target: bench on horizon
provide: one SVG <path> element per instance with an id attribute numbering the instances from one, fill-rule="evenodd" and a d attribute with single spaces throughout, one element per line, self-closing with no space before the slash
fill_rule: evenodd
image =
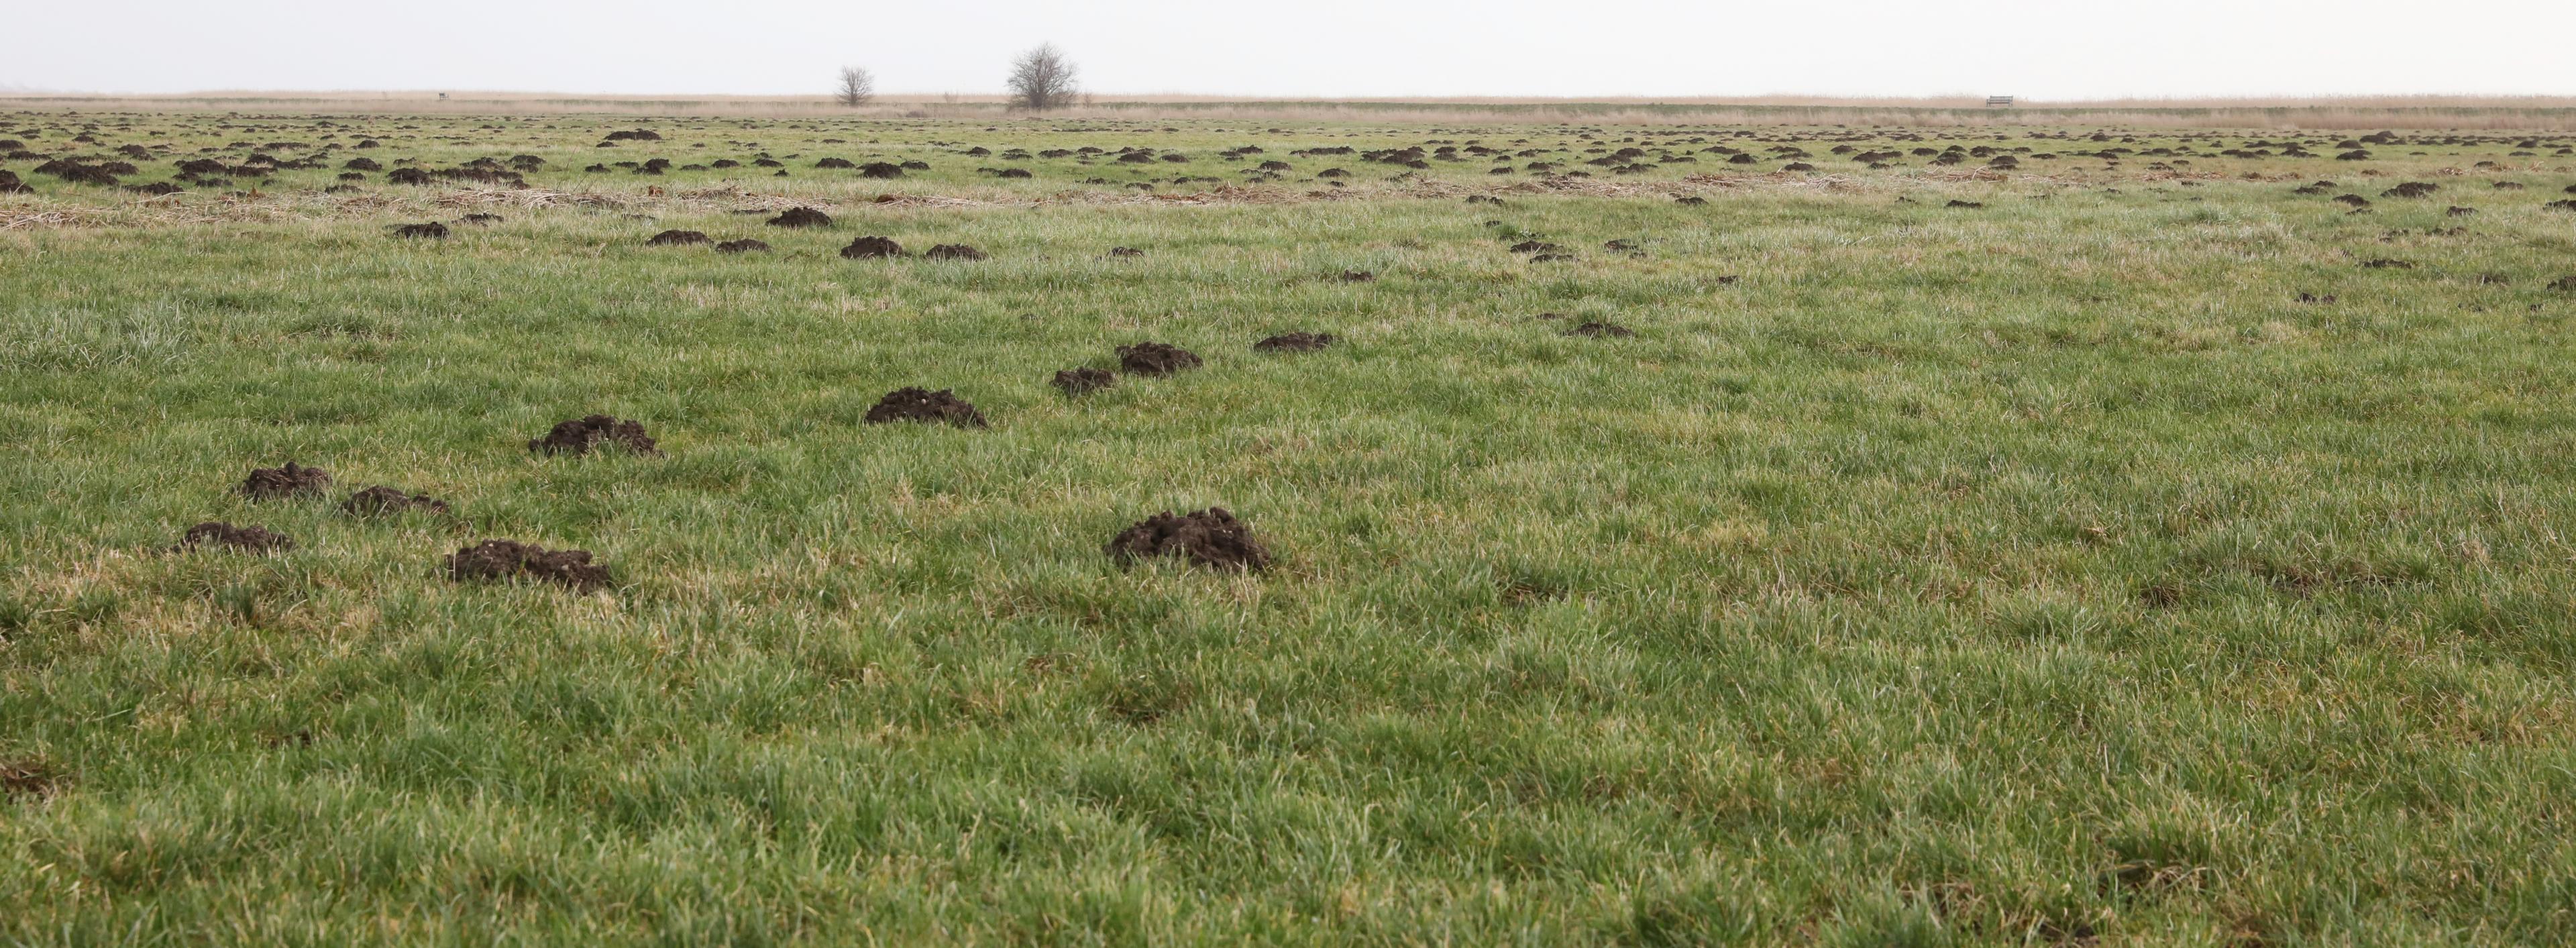
<path id="1" fill-rule="evenodd" d="M 1985 106 L 1989 108 L 2011 108 L 2014 103 L 2014 96 L 1990 96 L 1985 101 Z"/>

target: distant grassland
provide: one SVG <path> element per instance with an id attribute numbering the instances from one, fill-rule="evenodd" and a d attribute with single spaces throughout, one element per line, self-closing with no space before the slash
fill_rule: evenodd
<path id="1" fill-rule="evenodd" d="M 1449 98 L 1323 99 L 1101 94 L 1054 115 L 1317 122 L 1606 122 L 1631 125 L 1758 124 L 1990 127 L 2134 126 L 2148 128 L 2289 129 L 2576 129 L 2576 96 L 2377 96 L 2221 99 L 2149 99 L 2050 102 L 2024 99 L 2010 109 L 1985 108 L 1982 98 L 1848 98 L 1797 96 L 1565 99 Z M 887 95 L 862 110 L 847 109 L 822 96 L 622 96 L 466 91 L 441 100 L 435 92 L 299 92 L 217 91 L 163 96 L 0 95 L 0 108 L 343 111 L 439 114 L 531 114 L 600 113 L 657 116 L 834 117 L 851 115 L 979 120 L 1026 118 L 995 95 Z"/>
<path id="2" fill-rule="evenodd" d="M 0 115 L 26 153 L 103 163 L 138 145 L 134 186 L 211 159 L 229 180 L 159 197 L 34 173 L 36 158 L 0 160 L 36 191 L 0 200 L 0 943 L 2160 945 L 2567 944 L 2576 932 L 2576 210 L 2576 137 L 2553 133 L 2384 136 L 2342 162 L 2342 135 L 2038 129 L 1631 128 L 1075 117 L 1009 124 L 931 119 L 33 113 Z M 1101 545 L 1146 514 L 1224 505 L 1278 558 L 1256 575 L 1110 562 Z M 614 590 L 451 582 L 440 558 L 486 537 L 593 551 Z M 1068 399 L 1047 378 L 1147 339 L 1194 349 L 1204 367 Z M 641 421 L 662 455 L 536 456 L 526 441 L 592 411 Z M 865 424 L 880 395 L 911 384 L 955 391 L 989 429 Z M 298 541 L 283 554 L 167 550 L 200 520 L 262 525 Z M 322 497 L 253 502 L 232 491 L 248 471 L 292 460 L 332 472 Z M 356 519 L 337 505 L 373 483 L 442 497 L 455 512 Z M 840 258 L 864 235 L 980 248 L 981 262 Z M 387 176 L 521 157 L 525 183 Z M 672 228 L 769 242 L 768 254 L 644 244 Z M 1264 356 L 1251 343 L 1290 330 L 1342 336 L 1321 352 Z M 823 158 L 926 165 L 889 180 L 814 167 Z M 799 205 L 835 218 L 818 231 L 762 223 Z M 435 220 L 451 237 L 402 241 L 390 228 Z M 1632 338 L 1568 336 L 1579 322 L 1620 324 Z M 1414 146 L 1424 168 L 1362 159 Z"/>

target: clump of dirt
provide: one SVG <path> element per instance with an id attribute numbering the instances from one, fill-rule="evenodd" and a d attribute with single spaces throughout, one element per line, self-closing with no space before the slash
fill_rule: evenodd
<path id="1" fill-rule="evenodd" d="M 1948 208 L 1967 209 L 1981 209 L 1985 206 L 1980 202 L 1975 202 L 1953 199 L 1944 206 Z"/>
<path id="2" fill-rule="evenodd" d="M 1374 282 L 1378 277 L 1371 271 L 1361 271 L 1345 270 L 1336 278 L 1342 282 L 1356 283 L 1361 282 Z"/>
<path id="3" fill-rule="evenodd" d="M 492 213 L 477 212 L 464 215 L 460 220 L 464 223 L 480 225 L 486 225 L 504 222 L 504 216 Z"/>
<path id="4" fill-rule="evenodd" d="M 559 423 L 544 437 L 528 442 L 529 451 L 550 454 L 584 455 L 603 445 L 614 445 L 640 455 L 659 455 L 656 444 L 638 421 L 620 420 L 604 414 L 596 414 Z"/>
<path id="5" fill-rule="evenodd" d="M 403 225 L 395 229 L 394 237 L 410 239 L 446 239 L 451 231 L 441 222 L 427 222 Z"/>
<path id="6" fill-rule="evenodd" d="M 2421 182 L 2404 182 L 2381 193 L 2382 198 L 2401 198 L 2410 199 L 2423 197 L 2431 194 L 2438 190 L 2438 185 Z"/>
<path id="7" fill-rule="evenodd" d="M 1115 258 L 1133 258 L 1145 256 L 1145 252 L 1139 249 L 1119 246 L 1111 248 L 1108 255 Z"/>
<path id="8" fill-rule="evenodd" d="M 849 259 L 900 257 L 906 254 L 900 244 L 889 238 L 878 236 L 864 236 L 856 239 L 850 244 L 841 249 L 840 256 Z"/>
<path id="9" fill-rule="evenodd" d="M 2550 290 L 2560 292 L 2576 292 L 2576 276 L 2567 276 L 2558 279 L 2547 285 Z"/>
<path id="10" fill-rule="evenodd" d="M 2363 208 L 2368 207 L 2370 203 L 2367 199 L 2355 194 L 2343 194 L 2331 199 L 2335 202 L 2343 204 L 2356 208 Z"/>
<path id="11" fill-rule="evenodd" d="M 821 211 L 806 207 L 797 207 L 790 209 L 767 221 L 767 225 L 788 228 L 830 227 L 832 219 Z"/>
<path id="12" fill-rule="evenodd" d="M 2473 216 L 2478 213 L 2477 209 L 2464 206 L 2451 206 L 2446 209 L 2446 217 L 2462 217 Z"/>
<path id="13" fill-rule="evenodd" d="M 2362 262 L 2361 266 L 2370 269 L 2413 269 L 2417 266 L 2414 262 L 2394 259 L 2373 259 Z"/>
<path id="14" fill-rule="evenodd" d="M 296 545 L 290 537 L 256 526 L 236 526 L 230 523 L 209 521 L 197 524 L 186 530 L 180 543 L 174 548 L 174 552 L 205 546 L 215 546 L 256 553 L 290 550 Z"/>
<path id="15" fill-rule="evenodd" d="M 0 799 L 13 800 L 21 798 L 47 798 L 56 793 L 64 778 L 44 762 L 32 759 L 0 761 Z"/>
<path id="16" fill-rule="evenodd" d="M 398 488 L 377 484 L 358 492 L 346 500 L 342 506 L 343 512 L 355 516 L 368 516 L 394 514 L 416 509 L 439 514 L 449 513 L 449 504 L 425 494 L 408 493 Z"/>
<path id="17" fill-rule="evenodd" d="M 127 186 L 126 190 L 155 197 L 181 193 L 186 189 L 169 182 L 154 182 L 150 184 Z"/>
<path id="18" fill-rule="evenodd" d="M 332 481 L 326 470 L 300 466 L 291 461 L 281 467 L 253 469 L 238 488 L 239 492 L 253 500 L 281 499 L 299 495 L 318 494 Z"/>
<path id="19" fill-rule="evenodd" d="M 646 246 L 678 246 L 710 243 L 710 239 L 702 232 L 683 230 L 666 230 L 655 235 L 646 242 Z"/>
<path id="20" fill-rule="evenodd" d="M 2576 199 L 2547 202 L 2544 206 L 2544 210 L 2554 210 L 2576 212 Z"/>
<path id="21" fill-rule="evenodd" d="M 2337 302 L 2337 297 L 2331 294 L 2320 296 L 2305 292 L 2301 292 L 2295 300 L 2303 304 L 2331 304 Z"/>
<path id="22" fill-rule="evenodd" d="M 396 168 L 385 179 L 392 184 L 425 186 L 434 183 L 431 175 L 423 169 L 412 167 Z"/>
<path id="23" fill-rule="evenodd" d="M 1079 396 L 1110 387 L 1115 384 L 1116 375 L 1108 370 L 1086 367 L 1058 371 L 1050 384 L 1070 396 Z"/>
<path id="24" fill-rule="evenodd" d="M 1104 548 L 1104 552 L 1122 567 L 1146 557 L 1165 556 L 1181 558 L 1194 565 L 1226 571 L 1260 571 L 1268 566 L 1272 556 L 1253 536 L 1248 526 L 1240 522 L 1225 508 L 1214 507 L 1180 516 L 1166 510 L 1128 527 L 1115 536 Z"/>
<path id="25" fill-rule="evenodd" d="M 883 162 L 873 162 L 860 167 L 861 177 L 869 179 L 896 179 L 904 176 L 902 167 L 896 164 Z"/>
<path id="26" fill-rule="evenodd" d="M 973 405 L 955 396 L 951 390 L 930 391 L 919 387 L 906 387 L 888 393 L 865 414 L 864 421 L 873 424 L 907 421 L 948 424 L 956 427 L 979 428 L 987 427 L 986 421 Z"/>
<path id="27" fill-rule="evenodd" d="M 1254 344 L 1253 348 L 1256 352 L 1271 353 L 1285 353 L 1308 352 L 1322 349 L 1339 341 L 1337 336 L 1331 334 L 1292 332 L 1266 338 Z"/>
<path id="28" fill-rule="evenodd" d="M 1147 376 L 1167 376 L 1183 370 L 1199 367 L 1203 361 L 1190 351 L 1166 344 L 1148 341 L 1117 347 L 1116 352 L 1120 359 L 1122 368 L 1132 374 Z"/>
<path id="29" fill-rule="evenodd" d="M 658 141 L 663 139 L 656 131 L 639 129 L 615 131 L 608 133 L 605 140 L 612 141 Z"/>
<path id="30" fill-rule="evenodd" d="M 759 240 L 749 238 L 723 242 L 715 245 L 715 250 L 724 253 L 767 252 L 771 249 L 766 243 Z"/>
<path id="31" fill-rule="evenodd" d="M 609 568 L 591 562 L 592 554 L 585 550 L 550 551 L 540 546 L 508 540 L 487 540 L 445 558 L 451 579 L 456 581 L 503 580 L 525 577 L 558 583 L 583 592 L 609 587 L 613 584 Z"/>
<path id="32" fill-rule="evenodd" d="M 29 194 L 34 193 L 34 189 L 24 184 L 15 173 L 4 169 L 0 169 L 0 194 Z"/>
<path id="33" fill-rule="evenodd" d="M 986 259 L 986 254 L 972 246 L 960 244 L 941 244 L 933 247 L 923 255 L 928 259 L 942 260 L 980 261 Z"/>
<path id="34" fill-rule="evenodd" d="M 1626 327 L 1604 322 L 1587 321 L 1566 331 L 1565 335 L 1593 338 L 1622 338 L 1634 336 L 1634 332 Z"/>
<path id="35" fill-rule="evenodd" d="M 1675 199 L 1675 203 L 1686 206 L 1701 206 L 1707 203 L 1706 199 L 1698 196 L 1683 196 Z"/>

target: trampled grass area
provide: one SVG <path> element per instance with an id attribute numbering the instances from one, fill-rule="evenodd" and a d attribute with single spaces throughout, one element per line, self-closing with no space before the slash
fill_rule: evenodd
<path id="1" fill-rule="evenodd" d="M 664 121 L 661 141 L 594 149 L 607 120 L 18 115 L 0 133 L 50 158 L 166 143 L 126 184 L 192 157 L 328 160 L 154 199 L 9 168 L 35 187 L 0 210 L 0 924 L 6 943 L 726 943 L 2535 944 L 2576 938 L 2576 634 L 2576 352 L 2576 213 L 2546 207 L 2576 181 L 2566 139 L 2404 137 L 2338 163 L 2335 134 L 2030 138 L 1870 129 L 1684 130 Z M 1102 544 L 1149 513 L 1229 507 L 1277 557 L 1254 575 L 1110 562 Z M 451 582 L 440 558 L 486 537 L 592 550 L 615 591 Z M 1068 399 L 1047 378 L 1146 339 L 1195 350 L 1204 367 Z M 426 168 L 539 155 L 528 190 L 365 180 L 325 194 L 348 157 Z M 663 455 L 535 456 L 526 440 L 594 411 L 643 422 Z M 991 427 L 863 424 L 880 395 L 908 385 L 955 390 Z M 298 542 L 288 553 L 166 552 L 200 520 L 264 525 Z M 332 472 L 326 496 L 253 503 L 232 490 L 250 470 L 292 460 Z M 1483 157 L 1409 168 L 1302 148 L 1505 147 L 1513 175 Z M 351 518 L 339 501 L 374 483 L 435 494 L 455 513 Z M 981 248 L 981 262 L 839 258 L 859 235 Z M 768 151 L 790 171 L 579 172 L 594 160 L 748 161 Z M 1083 145 L 1182 151 L 1189 163 L 1001 157 Z M 769 242 L 766 255 L 644 245 L 668 228 Z M 1764 153 L 1793 137 L 1817 172 L 1731 164 L 1711 145 Z M 929 163 L 891 181 L 811 168 L 821 156 Z M 2028 150 L 2013 170 L 1910 154 L 1953 146 Z M 1253 341 L 1290 330 L 1342 336 L 1319 353 L 1257 355 Z M 2256 140 L 2308 142 L 2316 158 L 2218 156 Z M 1631 175 L 1583 164 L 1592 147 L 1650 152 Z M 1908 152 L 1871 170 L 1828 151 L 1835 143 Z M 816 231 L 762 225 L 801 204 L 837 219 Z M 450 238 L 397 240 L 390 226 L 434 219 Z M 1567 336 L 1597 320 L 1634 337 Z"/>

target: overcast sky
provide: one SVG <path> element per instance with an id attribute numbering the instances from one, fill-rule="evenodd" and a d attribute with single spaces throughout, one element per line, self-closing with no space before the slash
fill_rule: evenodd
<path id="1" fill-rule="evenodd" d="M 2374 93 L 2576 94 L 2576 0 L 1968 0 L 1719 0 L 1268 0 L 974 0 L 527 0 L 515 3 L 355 0 L 119 0 L 111 9 L 83 3 L 10 3 L 0 86 L 40 90 L 155 93 L 218 89 L 335 90 L 510 90 L 615 93 L 821 94 L 844 62 L 872 67 L 884 92 L 996 92 L 1011 52 L 1050 39 L 1072 54 L 1094 92 L 1315 96 L 1490 95 L 1502 96 L 1871 95 L 2010 94 L 2036 99 Z"/>

